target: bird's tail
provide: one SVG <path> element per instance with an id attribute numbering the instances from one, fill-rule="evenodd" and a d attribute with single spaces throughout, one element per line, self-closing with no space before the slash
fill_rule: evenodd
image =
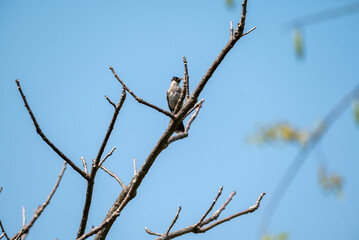
<path id="1" fill-rule="evenodd" d="M 184 132 L 185 128 L 184 130 L 184 125 L 182 121 L 178 126 L 175 132 L 177 133 L 180 132 Z"/>

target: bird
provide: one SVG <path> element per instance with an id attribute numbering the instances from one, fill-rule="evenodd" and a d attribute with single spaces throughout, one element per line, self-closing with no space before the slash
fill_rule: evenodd
<path id="1" fill-rule="evenodd" d="M 179 78 L 175 76 L 174 75 L 171 81 L 170 87 L 167 91 L 167 98 L 168 106 L 171 112 L 173 112 L 179 99 L 181 92 L 181 88 L 179 84 L 180 82 L 183 78 Z M 177 133 L 182 132 L 184 132 L 184 125 L 182 121 L 178 126 L 175 132 Z"/>

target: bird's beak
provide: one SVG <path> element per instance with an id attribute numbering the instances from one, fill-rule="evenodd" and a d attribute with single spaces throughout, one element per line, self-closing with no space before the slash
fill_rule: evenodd
<path id="1" fill-rule="evenodd" d="M 179 81 L 183 80 L 183 78 L 180 78 Z"/>

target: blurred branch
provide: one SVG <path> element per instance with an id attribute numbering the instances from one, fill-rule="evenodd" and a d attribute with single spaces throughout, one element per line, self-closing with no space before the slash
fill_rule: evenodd
<path id="1" fill-rule="evenodd" d="M 203 233 L 223 223 L 231 220 L 237 217 L 256 211 L 259 207 L 261 201 L 265 193 L 261 194 L 254 205 L 245 210 L 232 215 L 222 219 L 216 221 L 220 214 L 231 200 L 235 192 L 232 193 L 224 204 L 209 218 L 205 219 L 211 210 L 212 210 L 221 194 L 223 189 L 222 185 L 220 190 L 209 208 L 197 223 L 193 224 L 189 226 L 176 231 L 170 233 L 170 230 L 176 221 L 180 212 L 181 208 L 180 207 L 175 217 L 167 231 L 163 234 L 156 233 L 151 231 L 147 228 L 144 228 L 148 234 L 159 236 L 156 240 L 167 240 L 175 238 L 185 234 L 191 233 L 191 232 L 196 234 L 199 233 Z M 212 224 L 208 224 L 212 222 Z"/>
<path id="2" fill-rule="evenodd" d="M 11 240 L 16 240 L 20 238 L 21 238 L 22 235 L 27 235 L 30 229 L 36 221 L 40 216 L 50 202 L 59 185 L 59 184 L 66 169 L 66 162 L 64 162 L 64 164 L 60 173 L 58 177 L 57 181 L 52 190 L 50 194 L 45 201 L 42 206 L 38 207 L 34 214 L 32 219 L 31 219 L 30 223 L 25 226 L 25 223 L 24 225 L 20 231 L 11 238 Z M 25 220 L 23 215 L 23 224 Z"/>
<path id="3" fill-rule="evenodd" d="M 265 209 L 259 229 L 262 234 L 266 233 L 268 226 L 280 202 L 291 184 L 303 165 L 303 164 L 310 154 L 330 128 L 335 122 L 350 105 L 353 99 L 359 96 L 359 83 L 347 94 L 342 98 L 338 104 L 334 106 L 329 113 L 325 117 L 320 126 L 317 130 L 312 133 L 304 145 L 300 148 L 295 157 L 288 168 L 276 187 L 274 192 L 271 197 L 267 206 Z"/>
<path id="4" fill-rule="evenodd" d="M 48 139 L 42 131 L 30 107 L 22 90 L 18 79 L 16 79 L 16 83 L 19 91 L 23 100 L 25 106 L 29 113 L 37 132 L 41 137 L 57 154 L 65 161 L 76 171 L 83 177 L 88 180 L 90 176 L 83 171 L 75 164 L 62 152 Z"/>
<path id="5" fill-rule="evenodd" d="M 348 4 L 338 7 L 322 11 L 315 13 L 302 16 L 294 19 L 290 21 L 287 25 L 290 29 L 295 28 L 302 28 L 308 26 L 317 24 L 330 20 L 334 19 L 351 15 L 357 13 L 359 13 L 359 3 L 358 1 L 356 2 L 348 3 Z"/>

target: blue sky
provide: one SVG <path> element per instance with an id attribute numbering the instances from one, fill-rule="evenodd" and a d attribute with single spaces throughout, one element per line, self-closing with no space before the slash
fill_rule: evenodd
<path id="1" fill-rule="evenodd" d="M 0 185 L 4 188 L 0 195 L 0 218 L 10 236 L 18 231 L 22 224 L 21 209 L 24 205 L 28 222 L 38 205 L 43 203 L 55 183 L 63 162 L 37 135 L 16 87 L 15 79 L 19 77 L 22 87 L 44 133 L 71 159 L 81 167 L 81 155 L 90 163 L 98 151 L 113 112 L 104 95 L 115 101 L 120 100 L 121 88 L 107 67 L 113 66 L 120 77 L 140 97 L 163 108 L 167 108 L 165 92 L 173 75 L 183 76 L 182 56 L 186 56 L 190 75 L 190 90 L 194 88 L 228 40 L 230 21 L 238 22 L 240 18 L 240 3 L 236 0 L 236 7 L 230 10 L 223 1 L 37 1 L 11 1 L 1 0 L 0 5 L 0 125 Z M 305 59 L 299 60 L 295 57 L 291 31 L 286 28 L 287 22 L 296 17 L 347 4 L 349 0 L 285 1 L 248 0 L 246 29 L 257 27 L 255 31 L 241 39 L 218 68 L 201 95 L 205 102 L 198 117 L 192 126 L 189 137 L 170 146 L 158 158 L 140 188 L 136 198 L 125 209 L 111 230 L 108 239 L 154 239 L 145 233 L 144 226 L 158 232 L 165 232 L 180 204 L 182 211 L 174 230 L 197 222 L 214 198 L 221 184 L 225 187 L 219 204 L 234 190 L 238 193 L 222 215 L 227 216 L 254 204 L 261 191 L 267 193 L 258 211 L 222 225 L 202 235 L 187 235 L 180 239 L 258 239 L 257 228 L 274 188 L 297 152 L 297 147 L 281 144 L 258 147 L 248 143 L 245 138 L 266 123 L 288 122 L 300 128 L 313 127 L 348 92 L 358 83 L 359 34 L 358 30 L 359 14 L 346 17 L 303 28 Z M 282 201 L 270 225 L 270 233 L 288 232 L 291 239 L 358 239 L 359 208 L 356 203 L 359 193 L 357 186 L 358 181 L 359 130 L 350 107 L 333 126 L 315 151 L 308 159 Z M 135 156 L 140 166 L 168 124 L 168 118 L 136 102 L 128 95 L 105 153 L 115 145 L 118 149 L 104 165 L 127 183 L 133 175 L 132 160 Z M 51 203 L 30 232 L 28 239 L 74 239 L 79 225 L 85 194 L 85 181 L 69 167 Z M 119 184 L 103 172 L 98 172 L 88 227 L 99 224 L 121 190 Z M 332 195 L 325 195 L 317 182 L 317 172 L 320 161 L 318 155 L 324 155 L 329 171 L 339 173 L 345 177 L 344 197 L 340 202 Z"/>

